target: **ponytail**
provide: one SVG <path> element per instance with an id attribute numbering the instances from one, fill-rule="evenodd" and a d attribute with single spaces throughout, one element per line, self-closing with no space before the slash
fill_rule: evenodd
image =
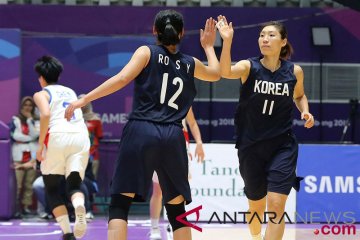
<path id="1" fill-rule="evenodd" d="M 281 48 L 280 54 L 280 58 L 286 60 L 290 59 L 290 58 L 294 51 L 292 46 L 288 40 L 285 46 Z"/>

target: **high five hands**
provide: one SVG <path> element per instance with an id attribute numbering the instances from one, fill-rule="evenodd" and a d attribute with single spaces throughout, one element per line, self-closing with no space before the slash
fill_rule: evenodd
<path id="1" fill-rule="evenodd" d="M 200 40 L 201 44 L 204 49 L 208 47 L 213 47 L 216 39 L 216 21 L 211 17 L 206 20 L 206 21 L 204 29 L 200 29 Z"/>
<path id="2" fill-rule="evenodd" d="M 217 19 L 218 19 L 216 26 L 219 31 L 220 34 L 224 42 L 225 41 L 231 41 L 233 37 L 234 31 L 232 24 L 232 22 L 228 23 L 226 17 L 222 15 L 219 15 Z"/>

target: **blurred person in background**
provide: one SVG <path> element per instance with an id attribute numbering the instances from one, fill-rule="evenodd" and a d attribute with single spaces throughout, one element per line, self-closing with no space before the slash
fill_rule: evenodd
<path id="1" fill-rule="evenodd" d="M 29 96 L 25 96 L 21 101 L 19 115 L 13 116 L 10 128 L 12 143 L 12 156 L 16 175 L 17 187 L 17 208 L 16 217 L 20 217 L 21 214 L 30 214 L 31 212 L 30 207 L 33 202 L 32 196 L 33 198 L 32 184 L 36 177 L 36 172 L 35 168 L 36 162 L 36 156 L 37 142 L 39 135 L 38 119 L 35 113 L 35 104 L 33 98 Z"/>
<path id="2" fill-rule="evenodd" d="M 99 140 L 103 138 L 102 122 L 99 116 L 99 114 L 93 112 L 93 107 L 91 103 L 89 103 L 84 106 L 81 109 L 83 113 L 83 117 L 87 126 L 89 133 L 91 147 L 90 145 L 90 159 L 92 167 L 93 174 L 96 180 L 99 167 Z M 82 94 L 78 96 L 79 99 L 86 95 Z"/>

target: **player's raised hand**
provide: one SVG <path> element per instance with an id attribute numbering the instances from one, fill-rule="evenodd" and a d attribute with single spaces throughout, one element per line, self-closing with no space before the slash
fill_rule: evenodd
<path id="1" fill-rule="evenodd" d="M 200 29 L 200 40 L 201 44 L 204 49 L 208 47 L 213 47 L 215 43 L 216 37 L 216 21 L 212 18 L 208 18 L 206 21 L 204 29 Z"/>
<path id="2" fill-rule="evenodd" d="M 216 26 L 218 29 L 221 36 L 224 42 L 225 41 L 231 41 L 233 37 L 234 31 L 232 24 L 232 22 L 228 23 L 226 17 L 222 15 L 220 15 L 219 14 L 218 19 Z"/>
<path id="3" fill-rule="evenodd" d="M 80 98 L 82 99 L 79 99 L 75 101 L 70 103 L 67 107 L 65 111 L 65 115 L 64 117 L 68 120 L 66 121 L 70 121 L 70 119 L 71 119 L 73 115 L 75 110 L 78 108 L 80 108 L 86 105 L 86 103 L 85 98 Z"/>
<path id="4" fill-rule="evenodd" d="M 313 115 L 308 112 L 302 112 L 301 115 L 301 119 L 307 120 L 306 121 L 304 125 L 305 128 L 310 128 L 314 126 L 314 119 Z"/>

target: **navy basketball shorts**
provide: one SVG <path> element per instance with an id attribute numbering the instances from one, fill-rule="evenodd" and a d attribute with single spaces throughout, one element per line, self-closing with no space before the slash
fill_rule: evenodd
<path id="1" fill-rule="evenodd" d="M 241 175 L 245 184 L 244 190 L 248 199 L 256 201 L 261 199 L 267 195 L 267 192 L 273 192 L 288 195 L 290 192 L 292 187 L 296 188 L 298 179 L 296 176 L 296 169 L 298 153 L 298 144 L 295 136 L 291 133 L 287 133 L 267 140 L 261 141 L 243 149 L 238 149 L 239 165 Z"/>
<path id="2" fill-rule="evenodd" d="M 124 128 L 121 141 L 119 147 L 119 155 L 115 167 L 110 190 L 111 194 L 128 193 L 136 193 L 136 199 L 146 200 L 151 186 L 153 173 L 157 172 L 165 203 L 180 195 L 183 196 L 187 204 L 191 202 L 191 193 L 188 178 L 188 160 L 184 136 L 181 127 L 175 124 L 167 124 L 136 120 L 130 120 Z"/>

